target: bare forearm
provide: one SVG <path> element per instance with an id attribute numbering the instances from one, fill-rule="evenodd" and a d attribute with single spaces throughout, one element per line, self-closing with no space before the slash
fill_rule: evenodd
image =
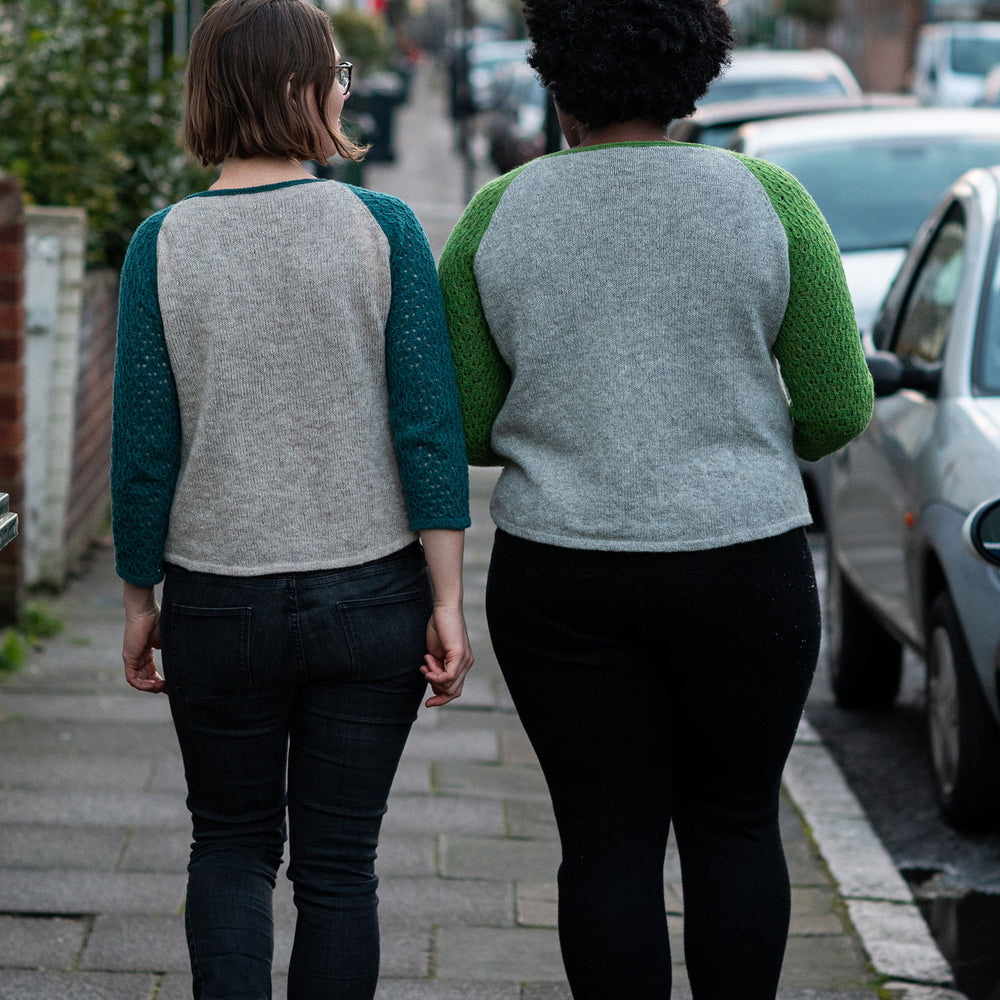
<path id="1" fill-rule="evenodd" d="M 447 606 L 461 609 L 463 601 L 462 571 L 464 547 L 464 530 L 433 529 L 419 532 L 432 584 L 435 607 Z"/>

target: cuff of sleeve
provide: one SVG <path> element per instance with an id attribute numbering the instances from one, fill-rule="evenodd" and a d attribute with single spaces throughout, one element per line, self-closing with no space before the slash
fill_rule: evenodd
<path id="1" fill-rule="evenodd" d="M 119 563 L 116 566 L 116 573 L 120 579 L 136 586 L 154 586 L 160 583 L 164 578 L 164 574 L 162 570 L 154 574 L 145 574 L 131 572 Z"/>
<path id="2" fill-rule="evenodd" d="M 471 519 L 468 513 L 461 515 L 420 518 L 411 519 L 410 525 L 412 530 L 416 531 L 442 529 L 449 530 L 465 530 L 471 526 Z"/>

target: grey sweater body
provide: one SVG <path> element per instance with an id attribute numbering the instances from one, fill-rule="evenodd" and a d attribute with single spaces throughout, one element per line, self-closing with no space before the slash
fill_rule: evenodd
<path id="1" fill-rule="evenodd" d="M 503 194 L 476 253 L 474 272 L 489 330 L 513 376 L 509 392 L 492 428 L 491 446 L 506 464 L 492 500 L 492 515 L 500 528 L 531 540 L 570 547 L 633 551 L 695 550 L 767 537 L 810 522 L 808 506 L 794 456 L 787 398 L 770 351 L 784 318 L 790 283 L 787 235 L 761 184 L 734 157 L 706 157 L 704 149 L 609 148 L 539 161 L 514 179 Z"/>
<path id="2" fill-rule="evenodd" d="M 159 305 L 182 417 L 181 461 L 163 559 L 189 569 L 237 575 L 323 569 L 356 564 L 394 552 L 412 539 L 387 414 L 385 327 L 391 300 L 389 246 L 385 234 L 357 196 L 341 185 L 319 183 L 269 192 L 193 198 L 172 207 L 163 224 L 157 246 Z"/>

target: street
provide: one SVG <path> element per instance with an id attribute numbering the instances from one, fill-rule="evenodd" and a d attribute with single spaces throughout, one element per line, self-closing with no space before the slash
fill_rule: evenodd
<path id="1" fill-rule="evenodd" d="M 911 885 L 940 947 L 955 969 L 959 984 L 972 1000 L 996 1000 L 1000 995 L 1000 833 L 959 832 L 943 823 L 935 801 L 926 727 L 923 662 L 907 651 L 900 694 L 893 711 L 847 711 L 836 707 L 830 687 L 824 648 L 805 712 L 844 773 L 897 867 Z M 825 585 L 825 538 L 814 533 L 812 547 L 821 593 Z"/>

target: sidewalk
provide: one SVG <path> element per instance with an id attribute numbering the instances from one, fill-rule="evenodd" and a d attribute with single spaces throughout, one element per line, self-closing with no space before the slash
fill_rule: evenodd
<path id="1" fill-rule="evenodd" d="M 164 698 L 138 694 L 125 686 L 120 659 L 122 612 L 110 545 L 96 547 L 79 578 L 51 607 L 66 627 L 0 687 L 0 754 L 4 763 L 0 804 L 0 1000 L 190 1000 L 190 990 L 182 918 L 189 830 L 181 768 Z M 507 695 L 488 642 L 482 605 L 492 531 L 487 503 L 495 472 L 472 469 L 473 527 L 468 536 L 467 609 L 477 662 L 461 701 L 442 710 L 422 710 L 393 789 L 379 856 L 383 959 L 379 1000 L 569 1000 L 555 933 L 556 830 L 541 775 Z M 903 884 L 831 759 L 805 724 L 786 771 L 782 822 L 793 886 L 792 929 L 781 984 L 780 1000 L 955 1000 L 958 995 L 940 987 L 950 976 Z M 461 180 L 440 96 L 425 73 L 398 122 L 398 164 L 368 167 L 366 183 L 404 198 L 418 212 L 438 254 L 461 207 Z M 676 857 L 671 853 L 664 873 L 678 998 L 688 997 L 681 942 L 682 903 Z M 276 896 L 275 996 L 282 996 L 294 914 L 288 882 L 282 876 Z"/>

